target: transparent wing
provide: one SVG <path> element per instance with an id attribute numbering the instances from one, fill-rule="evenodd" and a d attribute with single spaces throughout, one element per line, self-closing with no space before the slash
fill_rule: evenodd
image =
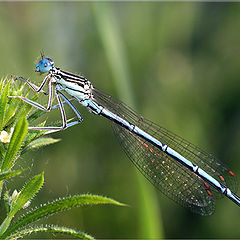
<path id="1" fill-rule="evenodd" d="M 150 182 L 162 192 L 170 198 L 177 202 L 181 205 L 189 208 L 194 212 L 204 215 L 210 215 L 214 210 L 215 201 L 213 197 L 219 197 L 223 196 L 210 186 L 209 186 L 199 177 L 170 157 L 153 145 L 132 133 L 113 123 L 113 128 L 123 148 L 135 165 Z M 145 131 L 173 149 L 192 162 L 197 165 L 208 173 L 213 177 L 220 181 L 234 191 L 237 189 L 237 183 L 235 175 L 222 163 L 206 152 L 171 132 L 144 118 L 135 112 L 123 103 L 103 93 L 96 89 L 93 89 L 93 95 L 95 100 L 100 104 Z"/>
<path id="2" fill-rule="evenodd" d="M 215 202 L 214 198 L 207 194 L 205 187 L 201 178 L 187 170 L 177 162 L 173 160 L 153 145 L 143 140 L 139 137 L 126 130 L 113 122 L 113 128 L 116 135 L 119 140 L 121 145 L 134 164 L 145 177 L 158 189 L 167 196 L 179 204 L 193 211 L 202 215 L 209 215 L 213 213 L 215 208 Z"/>

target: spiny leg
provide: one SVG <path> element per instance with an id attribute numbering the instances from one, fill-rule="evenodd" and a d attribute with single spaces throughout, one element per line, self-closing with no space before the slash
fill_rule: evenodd
<path id="1" fill-rule="evenodd" d="M 59 108 L 59 104 L 57 104 L 51 107 L 53 108 L 50 109 L 54 109 Z M 70 102 L 74 101 L 77 99 L 75 98 L 70 98 L 72 99 L 67 99 L 69 103 Z M 63 102 L 62 100 L 63 105 L 67 103 L 68 102 L 64 100 Z"/>
<path id="2" fill-rule="evenodd" d="M 51 126 L 45 127 L 30 127 L 27 129 L 36 130 L 46 130 L 48 131 L 44 134 L 47 134 L 63 130 L 67 128 L 75 125 L 81 122 L 82 120 L 82 118 L 79 112 L 78 111 L 68 99 L 60 92 L 56 90 L 55 89 L 55 93 L 58 103 L 56 106 L 60 108 L 60 110 L 62 118 L 62 126 L 60 127 Z M 51 80 L 50 80 L 48 85 L 49 93 L 48 103 L 47 107 L 45 107 L 38 103 L 27 98 L 20 96 L 7 96 L 13 98 L 18 98 L 31 105 L 39 109 L 44 111 L 49 112 L 52 108 L 53 97 L 52 84 Z M 64 109 L 63 104 L 60 98 L 60 96 L 64 99 L 64 103 L 66 103 L 70 106 L 77 116 L 78 117 L 78 121 L 67 123 L 66 116 Z M 43 85 L 42 83 L 41 86 Z"/>
<path id="3" fill-rule="evenodd" d="M 60 127 L 51 126 L 45 127 L 29 127 L 29 129 L 34 130 L 47 130 L 47 133 L 46 131 L 45 135 L 51 133 L 52 133 L 63 130 L 67 128 L 75 125 L 81 122 L 82 120 L 82 118 L 79 112 L 78 111 L 64 95 L 60 92 L 56 90 L 55 93 L 57 99 L 61 114 L 62 118 L 62 126 Z M 66 116 L 62 101 L 60 97 L 62 97 L 65 101 L 72 109 L 74 111 L 78 118 L 78 121 L 74 121 L 74 122 L 67 123 Z"/>
<path id="4" fill-rule="evenodd" d="M 46 92 L 42 90 L 49 78 L 50 78 L 48 74 L 44 79 L 39 87 L 32 83 L 26 79 L 22 77 L 16 76 L 11 76 L 16 78 L 13 80 L 20 80 L 27 83 L 27 84 L 33 91 L 37 93 L 40 92 L 45 93 L 43 94 L 48 95 L 48 92 Z"/>
<path id="5" fill-rule="evenodd" d="M 60 92 L 57 93 L 64 99 L 64 102 L 61 103 L 63 104 L 67 103 L 75 113 L 77 116 L 79 120 L 78 121 L 79 123 L 83 120 L 80 113 L 79 112 L 76 108 L 71 102 L 71 101 L 75 100 L 75 98 L 69 99 L 62 93 Z M 56 105 L 52 107 L 59 106 L 60 106 L 60 105 Z"/>
<path id="6" fill-rule="evenodd" d="M 47 107 L 45 107 L 38 103 L 27 98 L 20 96 L 9 96 L 7 97 L 14 98 L 18 98 L 39 109 L 44 111 L 49 112 L 51 110 L 53 98 L 52 87 L 52 83 L 50 80 L 48 86 L 49 92 L 48 103 Z"/>

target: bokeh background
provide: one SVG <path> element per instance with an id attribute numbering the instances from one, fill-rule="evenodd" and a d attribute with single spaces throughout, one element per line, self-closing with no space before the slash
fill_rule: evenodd
<path id="1" fill-rule="evenodd" d="M 236 174 L 240 174 L 240 110 L 239 106 L 240 90 L 240 3 L 211 3 L 121 2 L 35 2 L 1 2 L 0 7 L 0 77 L 14 74 L 29 78 L 35 83 L 40 83 L 43 78 L 34 73 L 34 63 L 41 50 L 54 59 L 57 66 L 75 73 L 81 73 L 93 82 L 94 86 L 120 99 L 135 109 L 144 116 L 174 132 L 215 155 L 229 166 Z M 217 201 L 215 214 L 209 217 L 198 216 L 179 206 L 154 189 L 135 169 L 120 147 L 112 132 L 108 121 L 89 113 L 84 108 L 79 106 L 84 119 L 82 124 L 51 136 L 63 139 L 59 143 L 31 153 L 24 157 L 19 164 L 30 169 L 23 176 L 18 178 L 19 187 L 32 175 L 45 171 L 45 185 L 37 196 L 32 202 L 32 206 L 58 198 L 79 193 L 92 193 L 107 196 L 129 205 L 129 207 L 101 206 L 88 207 L 76 209 L 46 219 L 41 223 L 52 223 L 72 227 L 89 233 L 98 238 L 240 238 L 239 220 L 240 208 L 225 198 Z M 60 114 L 55 110 L 44 116 L 49 122 L 59 120 Z M 16 187 L 16 181 L 11 181 L 8 185 Z M 36 239 L 50 235 L 35 235 Z M 42 97 L 42 102 L 46 102 L 46 98 Z M 73 116 L 70 110 L 68 116 Z"/>

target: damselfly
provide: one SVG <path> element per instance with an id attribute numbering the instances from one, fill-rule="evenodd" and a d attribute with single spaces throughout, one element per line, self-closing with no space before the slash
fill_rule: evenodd
<path id="1" fill-rule="evenodd" d="M 43 92 L 43 88 L 48 83 L 48 91 L 43 93 L 49 95 L 47 108 L 36 102 L 21 96 L 12 96 L 22 100 L 35 107 L 44 111 L 50 111 L 52 108 L 53 98 L 55 94 L 61 112 L 62 120 L 62 127 L 29 127 L 29 129 L 36 130 L 45 130 L 50 133 L 65 129 L 81 122 L 82 118 L 79 112 L 65 94 L 66 93 L 85 107 L 92 113 L 102 116 L 110 120 L 113 126 L 114 131 L 124 150 L 135 165 L 146 178 L 158 189 L 171 199 L 183 206 L 188 208 L 193 212 L 203 215 L 209 215 L 213 213 L 215 208 L 215 199 L 224 195 L 240 206 L 240 197 L 233 192 L 237 190 L 237 182 L 235 174 L 222 163 L 211 155 L 171 132 L 160 126 L 144 118 L 135 112 L 123 103 L 104 93 L 95 88 L 89 80 L 82 76 L 76 75 L 62 70 L 55 66 L 54 62 L 51 58 L 42 56 L 41 60 L 36 64 L 35 71 L 41 74 L 48 73 L 39 87 L 31 83 L 26 79 L 19 77 L 23 80 L 36 92 Z M 66 116 L 64 108 L 64 103 L 69 105 L 75 113 L 77 117 L 77 121 L 68 122 Z"/>

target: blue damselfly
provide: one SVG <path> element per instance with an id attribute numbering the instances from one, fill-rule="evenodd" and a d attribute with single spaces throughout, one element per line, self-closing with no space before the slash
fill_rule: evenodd
<path id="1" fill-rule="evenodd" d="M 62 117 L 62 127 L 29 127 L 29 129 L 36 130 L 45 130 L 50 133 L 62 130 L 81 122 L 82 118 L 79 112 L 72 103 L 73 99 L 77 100 L 80 104 L 87 108 L 90 112 L 104 117 L 111 120 L 115 134 L 119 140 L 121 145 L 128 156 L 143 175 L 158 189 L 171 199 L 183 206 L 188 208 L 193 212 L 203 215 L 209 215 L 213 213 L 215 209 L 215 199 L 225 195 L 240 207 L 240 198 L 234 193 L 237 189 L 237 182 L 235 174 L 227 167 L 213 156 L 187 141 L 162 127 L 144 118 L 135 112 L 123 103 L 104 93 L 95 88 L 90 81 L 84 77 L 68 72 L 62 70 L 55 66 L 54 62 L 51 58 L 42 56 L 41 60 L 36 64 L 35 71 L 41 74 L 48 73 L 39 87 L 33 84 L 26 79 L 21 77 L 16 77 L 26 82 L 35 92 L 42 92 L 49 96 L 47 108 L 36 102 L 21 96 L 12 96 L 22 100 L 35 107 L 44 111 L 49 111 L 53 108 L 52 103 L 55 94 Z M 68 104 L 75 113 L 77 117 L 77 121 L 68 122 L 66 116 L 64 108 L 64 104 Z M 48 83 L 48 91 L 44 93 L 43 88 Z M 66 92 L 72 99 L 67 99 Z"/>

